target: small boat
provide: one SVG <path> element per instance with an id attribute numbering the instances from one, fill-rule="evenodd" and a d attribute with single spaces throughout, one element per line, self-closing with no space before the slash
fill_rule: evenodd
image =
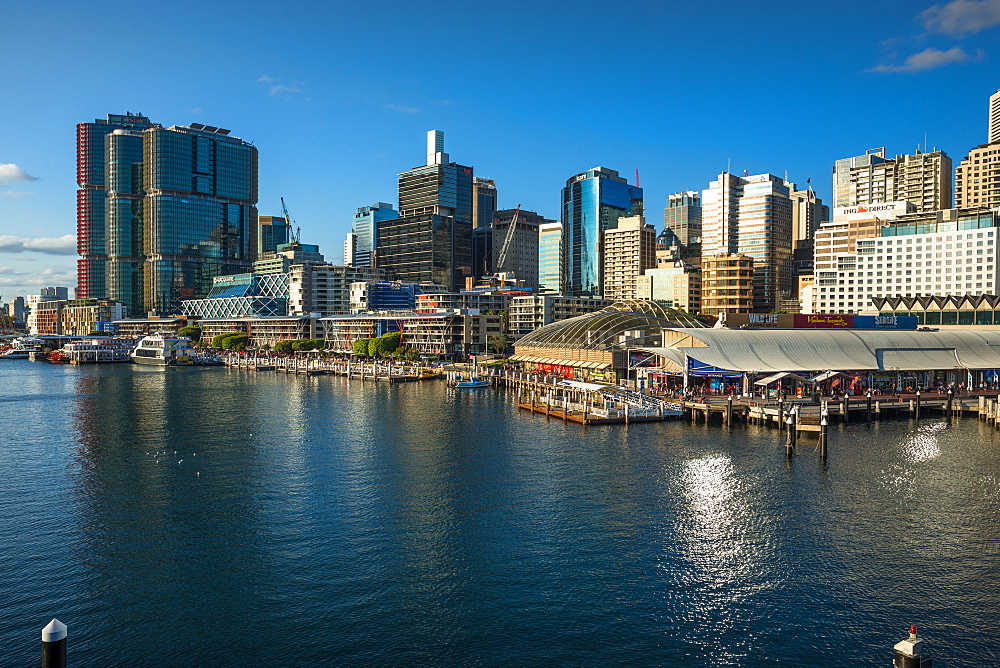
<path id="1" fill-rule="evenodd" d="M 198 352 L 191 344 L 191 338 L 159 333 L 144 337 L 138 344 L 130 355 L 133 362 L 144 365 L 167 366 L 190 366 L 195 365 Z"/>
<path id="2" fill-rule="evenodd" d="M 455 383 L 454 387 L 459 388 L 473 388 L 490 387 L 491 383 L 487 380 L 486 380 L 473 377 L 467 380 L 462 380 Z"/>
<path id="3" fill-rule="evenodd" d="M 42 352 L 41 343 L 41 339 L 26 337 L 22 337 L 13 341 L 13 346 L 0 354 L 0 359 L 11 360 L 26 359 L 30 359 L 30 353 Z"/>

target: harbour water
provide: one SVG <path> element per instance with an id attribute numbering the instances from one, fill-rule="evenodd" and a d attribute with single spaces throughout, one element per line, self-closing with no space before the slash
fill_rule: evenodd
<path id="1" fill-rule="evenodd" d="M 0 665 L 30 665 L 39 661 L 39 630 L 54 616 L 68 626 L 71 666 L 544 665 L 797 666 L 889 665 L 892 645 L 916 622 L 938 663 L 948 666 L 1000 665 L 994 626 L 1000 603 L 1000 434 L 972 419 L 849 425 L 831 429 L 829 461 L 824 466 L 806 438 L 791 462 L 785 459 L 783 435 L 764 427 L 666 423 L 590 428 L 516 410 L 509 397 L 493 390 L 449 390 L 442 381 L 397 385 L 224 369 L 58 366 L 23 361 L 0 367 L 0 601 Z"/>

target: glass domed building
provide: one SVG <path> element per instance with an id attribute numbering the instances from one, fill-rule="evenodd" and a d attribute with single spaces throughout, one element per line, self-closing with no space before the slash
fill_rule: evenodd
<path id="1" fill-rule="evenodd" d="M 705 327 L 704 323 L 690 315 L 649 300 L 624 300 L 598 311 L 560 321 L 544 326 L 516 341 L 514 360 L 523 362 L 527 368 L 574 378 L 583 378 L 615 382 L 626 375 L 629 364 L 627 357 L 630 348 L 657 347 L 662 345 L 664 329 Z"/>

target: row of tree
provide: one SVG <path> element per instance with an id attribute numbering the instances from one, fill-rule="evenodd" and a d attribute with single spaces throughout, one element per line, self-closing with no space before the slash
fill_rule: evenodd
<path id="1" fill-rule="evenodd" d="M 273 350 L 277 353 L 283 353 L 304 351 L 317 350 L 323 350 L 325 343 L 325 339 L 299 339 L 291 341 L 285 340 L 275 342 Z"/>

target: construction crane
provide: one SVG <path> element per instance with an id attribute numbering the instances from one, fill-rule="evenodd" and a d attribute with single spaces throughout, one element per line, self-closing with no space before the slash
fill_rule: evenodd
<path id="1" fill-rule="evenodd" d="M 283 197 L 280 197 L 283 216 L 286 222 L 290 227 L 294 221 L 292 220 L 288 211 Z M 300 244 L 300 228 L 296 226 L 294 234 L 292 235 L 291 242 L 295 244 Z"/>
<path id="2" fill-rule="evenodd" d="M 498 276 L 502 274 L 513 239 L 515 235 L 517 222 L 519 218 L 521 205 L 518 204 L 508 229 L 502 246 L 498 255 L 494 273 Z"/>

